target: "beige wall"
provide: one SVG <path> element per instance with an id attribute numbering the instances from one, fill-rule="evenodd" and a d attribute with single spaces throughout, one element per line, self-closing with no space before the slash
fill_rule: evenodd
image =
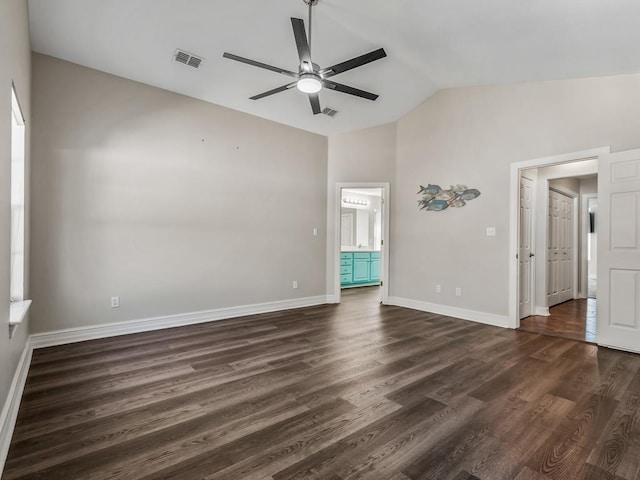
<path id="1" fill-rule="evenodd" d="M 576 196 L 579 195 L 580 189 L 580 180 L 576 178 L 562 178 L 560 179 L 554 179 L 549 181 L 549 187 L 554 189 L 559 190 L 564 193 L 569 193 Z"/>
<path id="2" fill-rule="evenodd" d="M 596 177 L 581 179 L 580 182 L 580 194 L 582 195 L 593 194 L 597 194 L 597 183 L 598 179 L 596 175 Z"/>
<path id="3" fill-rule="evenodd" d="M 335 246 L 336 210 L 336 183 L 390 183 L 391 198 L 390 202 L 393 209 L 396 148 L 396 124 L 393 123 L 345 134 L 337 135 L 329 137 L 328 147 L 327 220 L 327 295 L 336 295 L 334 285 L 335 265 L 337 265 Z"/>
<path id="4" fill-rule="evenodd" d="M 10 258 L 10 191 L 11 125 L 10 121 L 11 103 L 11 86 L 13 81 L 17 91 L 25 119 L 27 142 L 26 162 L 27 176 L 29 172 L 29 145 L 31 132 L 30 63 L 30 43 L 29 38 L 27 4 L 26 0 L 3 0 L 0 4 L 0 111 L 4 113 L 0 117 L 0 195 L 2 199 L 0 203 L 0 221 L 2 225 L 0 239 L 0 269 L 3 273 L 0 277 L 0 292 L 4 292 L 0 297 L 0 316 L 2 324 L 0 331 L 0 409 L 4 403 L 20 356 L 24 348 L 28 331 L 28 320 L 18 328 L 13 338 L 9 340 L 9 302 L 10 290 L 9 286 Z M 27 200 L 27 217 L 25 221 L 26 243 L 29 237 L 28 220 L 28 200 L 29 190 L 27 181 L 27 189 L 25 193 Z M 25 295 L 29 293 L 28 278 L 25 278 L 26 286 Z M 25 262 L 29 262 L 28 250 Z"/>
<path id="5" fill-rule="evenodd" d="M 204 310 L 325 295 L 325 237 L 311 235 L 314 227 L 322 228 L 326 221 L 327 138 L 45 56 L 33 55 L 33 108 L 34 112 L 32 289 L 34 301 L 31 330 L 38 332 Z M 110 296 L 120 296 L 121 308 L 110 309 Z M 297 290 L 292 289 L 292 280 L 300 282 Z"/>
<path id="6" fill-rule="evenodd" d="M 397 161 L 394 218 L 392 222 L 390 295 L 500 315 L 508 315 L 508 248 L 510 163 L 611 145 L 613 152 L 640 147 L 640 75 L 622 76 L 443 90 L 398 121 L 397 133 Z M 460 183 L 479 189 L 483 194 L 463 208 L 434 212 L 419 211 L 416 206 L 418 185 L 427 183 L 446 185 Z M 486 227 L 496 227 L 497 237 L 486 237 Z M 436 294 L 434 286 L 438 281 L 442 286 L 442 294 Z M 462 297 L 455 297 L 455 287 L 462 288 Z"/>

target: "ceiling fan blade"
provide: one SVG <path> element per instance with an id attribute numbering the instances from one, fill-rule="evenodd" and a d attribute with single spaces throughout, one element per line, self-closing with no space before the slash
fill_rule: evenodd
<path id="1" fill-rule="evenodd" d="M 285 91 L 294 87 L 295 87 L 297 82 L 293 82 L 293 83 L 288 84 L 262 93 L 254 96 L 250 97 L 251 100 L 258 100 L 265 97 L 278 93 Z"/>
<path id="2" fill-rule="evenodd" d="M 295 40 L 302 69 L 308 72 L 313 72 L 313 67 L 311 59 L 310 50 L 306 34 L 304 23 L 302 19 L 292 17 L 291 19 Z"/>
<path id="3" fill-rule="evenodd" d="M 374 101 L 380 96 L 375 94 L 352 87 L 334 82 L 329 80 L 323 80 L 323 86 L 329 89 L 363 98 Z"/>
<path id="4" fill-rule="evenodd" d="M 288 70 L 273 66 L 267 64 L 252 60 L 242 57 L 226 52 L 224 52 L 222 57 L 233 60 L 250 65 L 268 70 L 286 75 L 292 77 L 297 78 L 298 74 Z"/>
<path id="5" fill-rule="evenodd" d="M 328 78 L 332 76 L 361 66 L 383 58 L 387 56 L 384 48 L 379 49 L 368 53 L 323 69 L 319 72 L 324 78 Z"/>
<path id="6" fill-rule="evenodd" d="M 313 94 L 308 94 L 308 95 L 312 109 L 314 115 L 320 114 L 321 112 L 319 97 L 317 93 Z"/>

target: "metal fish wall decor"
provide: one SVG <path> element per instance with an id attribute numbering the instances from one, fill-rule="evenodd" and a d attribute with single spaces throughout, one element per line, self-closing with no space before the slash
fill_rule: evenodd
<path id="1" fill-rule="evenodd" d="M 475 189 L 469 189 L 464 185 L 451 185 L 449 189 L 443 190 L 439 185 L 429 184 L 426 187 L 421 185 L 419 187 L 418 195 L 422 195 L 422 199 L 418 200 L 419 209 L 431 211 L 442 211 L 449 207 L 463 207 L 467 202 L 476 198 L 481 194 L 479 190 Z"/>

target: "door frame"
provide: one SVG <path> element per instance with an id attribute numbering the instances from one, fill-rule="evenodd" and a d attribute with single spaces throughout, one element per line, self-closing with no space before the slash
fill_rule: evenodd
<path id="1" fill-rule="evenodd" d="M 334 303 L 340 303 L 341 299 L 340 264 L 341 244 L 341 217 L 342 189 L 355 189 L 378 188 L 382 188 L 382 230 L 381 267 L 382 272 L 381 279 L 382 284 L 381 289 L 381 303 L 388 304 L 389 290 L 389 248 L 390 186 L 389 182 L 341 182 L 336 184 L 335 210 L 333 215 L 334 219 L 334 256 L 333 260 L 334 270 L 333 280 L 334 288 Z"/>
<path id="2" fill-rule="evenodd" d="M 510 168 L 510 216 L 508 261 L 509 267 L 509 328 L 520 328 L 519 309 L 519 280 L 518 276 L 519 272 L 517 255 L 519 246 L 519 210 L 520 178 L 521 170 L 532 168 L 564 164 L 587 160 L 597 160 L 601 155 L 610 154 L 610 146 L 586 150 L 529 160 L 511 163 Z"/>

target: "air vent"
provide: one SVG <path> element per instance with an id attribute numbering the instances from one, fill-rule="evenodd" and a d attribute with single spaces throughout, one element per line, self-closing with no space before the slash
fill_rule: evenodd
<path id="1" fill-rule="evenodd" d="M 179 49 L 176 49 L 174 56 L 175 61 L 186 65 L 195 68 L 199 68 L 203 60 L 203 58 Z"/>
<path id="2" fill-rule="evenodd" d="M 338 111 L 328 107 L 327 107 L 322 110 L 322 114 L 324 114 L 330 117 L 334 117 L 338 112 Z"/>

